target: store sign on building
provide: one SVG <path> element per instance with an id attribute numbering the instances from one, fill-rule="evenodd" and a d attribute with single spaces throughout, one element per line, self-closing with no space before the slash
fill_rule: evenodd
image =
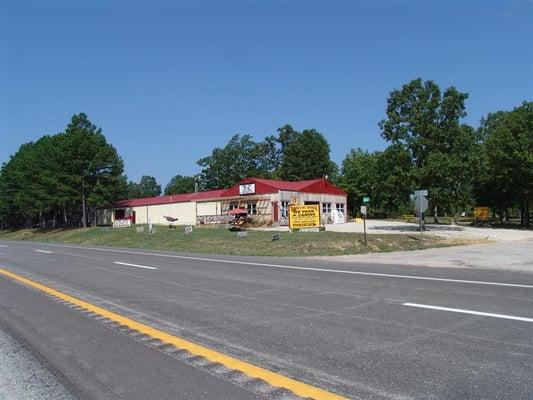
<path id="1" fill-rule="evenodd" d="M 289 225 L 291 229 L 312 228 L 320 226 L 320 220 L 319 205 L 298 205 L 296 206 L 291 206 L 289 209 L 290 218 L 289 216 Z"/>
<path id="2" fill-rule="evenodd" d="M 239 193 L 240 195 L 244 195 L 255 194 L 255 183 L 251 183 L 247 184 L 240 184 L 239 187 Z"/>

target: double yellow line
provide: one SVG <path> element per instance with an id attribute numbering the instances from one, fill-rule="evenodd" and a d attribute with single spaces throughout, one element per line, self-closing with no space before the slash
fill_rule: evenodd
<path id="1" fill-rule="evenodd" d="M 260 367 L 227 355 L 144 324 L 84 301 L 2 268 L 0 268 L 0 275 L 7 277 L 36 289 L 113 321 L 168 344 L 172 344 L 177 348 L 186 350 L 194 355 L 203 357 L 214 363 L 219 363 L 230 369 L 239 371 L 250 377 L 260 379 L 273 386 L 286 389 L 301 397 L 324 400 L 346 400 L 346 398 L 325 390 L 307 384 Z"/>

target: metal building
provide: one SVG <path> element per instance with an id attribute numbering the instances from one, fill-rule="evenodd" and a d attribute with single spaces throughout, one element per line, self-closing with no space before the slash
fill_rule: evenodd
<path id="1" fill-rule="evenodd" d="M 98 212 L 98 223 L 102 225 L 111 225 L 115 220 L 124 219 L 130 219 L 133 223 L 144 224 L 151 222 L 155 224 L 167 224 L 167 217 L 177 218 L 176 224 L 185 225 L 212 224 L 226 223 L 230 217 L 229 211 L 236 208 L 242 208 L 247 210 L 249 216 L 259 225 L 288 225 L 288 209 L 291 204 L 319 204 L 321 213 L 321 222 L 324 224 L 332 222 L 333 213 L 338 216 L 345 222 L 347 218 L 347 193 L 325 179 L 318 179 L 294 182 L 256 178 L 247 178 L 228 189 L 136 199 L 124 200 Z"/>

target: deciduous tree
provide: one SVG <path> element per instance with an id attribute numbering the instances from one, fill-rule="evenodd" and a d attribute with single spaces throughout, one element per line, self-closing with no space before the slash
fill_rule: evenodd
<path id="1" fill-rule="evenodd" d="M 178 174 L 173 177 L 166 186 L 164 192 L 165 195 L 177 194 L 194 192 L 196 184 L 196 178 L 192 176 L 183 176 Z"/>
<path id="2" fill-rule="evenodd" d="M 472 173 L 474 160 L 471 156 L 477 143 L 474 129 L 461 124 L 460 120 L 466 116 L 465 104 L 468 94 L 460 92 L 452 86 L 442 93 L 436 82 L 417 79 L 406 84 L 399 90 L 394 90 L 389 97 L 386 110 L 387 118 L 379 123 L 383 138 L 395 144 L 401 144 L 409 153 L 412 159 L 414 184 L 419 188 L 429 189 L 430 201 L 436 212 L 437 208 L 453 212 L 457 211 L 464 206 L 471 191 L 473 178 Z"/>

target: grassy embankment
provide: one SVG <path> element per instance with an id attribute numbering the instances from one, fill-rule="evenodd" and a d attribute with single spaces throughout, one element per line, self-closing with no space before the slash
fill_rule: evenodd
<path id="1" fill-rule="evenodd" d="M 58 230 L 25 229 L 14 231 L 0 231 L 0 240 L 28 240 L 77 244 L 122 247 L 176 251 L 236 255 L 301 256 L 335 255 L 402 250 L 412 250 L 462 244 L 468 242 L 439 238 L 427 235 L 386 234 L 382 235 L 376 234 L 368 235 L 368 246 L 364 246 L 362 234 L 329 232 L 309 233 L 300 232 L 294 233 L 280 232 L 280 241 L 271 241 L 274 232 L 256 231 L 248 231 L 248 237 L 237 238 L 237 233 L 221 228 L 199 228 L 189 235 L 185 233 L 182 226 L 172 230 L 165 226 L 157 226 L 155 233 L 149 234 L 146 226 L 143 233 L 138 233 L 135 228 L 112 229 L 108 228 L 97 228 Z"/>

